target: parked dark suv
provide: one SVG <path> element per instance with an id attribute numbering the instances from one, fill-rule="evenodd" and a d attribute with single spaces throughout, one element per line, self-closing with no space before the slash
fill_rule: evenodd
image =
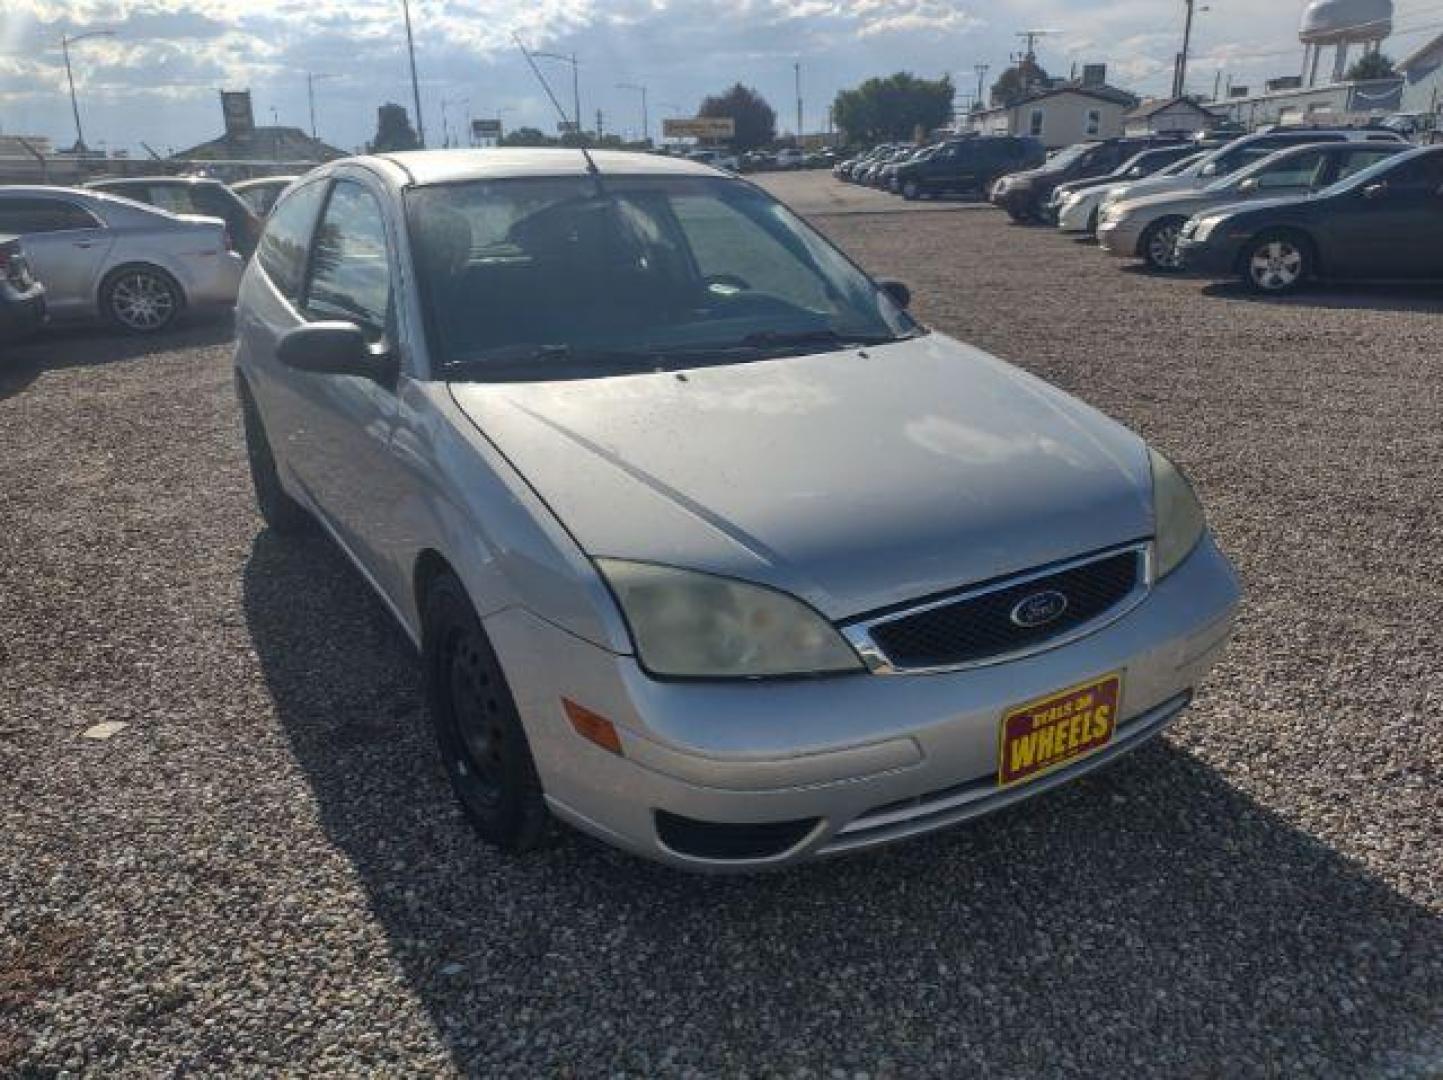
<path id="1" fill-rule="evenodd" d="M 910 200 L 937 194 L 984 195 L 998 177 L 1015 171 L 1035 168 L 1045 161 L 1045 149 L 1039 141 L 1029 137 L 982 136 L 946 143 L 925 157 L 896 166 L 894 189 Z"/>
<path id="2" fill-rule="evenodd" d="M 1057 186 L 1065 182 L 1105 175 L 1139 152 L 1160 146 L 1177 144 L 1178 138 L 1137 137 L 1102 140 L 1075 144 L 1056 153 L 1040 167 L 1006 176 L 995 185 L 991 193 L 992 202 L 1004 209 L 1017 222 L 1041 220 L 1045 206 Z"/>

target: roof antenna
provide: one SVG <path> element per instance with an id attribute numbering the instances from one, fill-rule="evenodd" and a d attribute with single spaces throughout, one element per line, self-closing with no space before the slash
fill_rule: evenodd
<path id="1" fill-rule="evenodd" d="M 532 72 L 540 83 L 547 96 L 557 111 L 563 123 L 572 127 L 578 140 L 578 147 L 586 162 L 588 172 L 593 176 L 599 178 L 600 172 L 590 154 L 585 133 L 579 115 L 573 121 L 569 118 L 528 50 L 517 33 L 513 31 L 511 36 L 526 60 Z"/>

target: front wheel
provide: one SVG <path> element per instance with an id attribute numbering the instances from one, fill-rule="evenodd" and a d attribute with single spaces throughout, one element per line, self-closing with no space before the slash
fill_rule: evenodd
<path id="1" fill-rule="evenodd" d="M 1158 272 L 1171 273 L 1179 271 L 1182 265 L 1178 249 L 1178 244 L 1185 219 L 1174 217 L 1162 219 L 1150 225 L 1144 233 L 1140 242 L 1141 253 L 1148 266 Z"/>
<path id="2" fill-rule="evenodd" d="M 246 450 L 256 503 L 263 519 L 270 528 L 283 537 L 305 533 L 310 528 L 311 518 L 305 509 L 284 490 L 270 444 L 257 409 L 247 390 L 241 389 L 241 402 Z"/>
<path id="3" fill-rule="evenodd" d="M 425 687 L 431 719 L 447 776 L 471 825 L 488 842 L 514 853 L 537 848 L 548 832 L 549 817 L 529 745 L 501 666 L 459 581 L 448 573 L 432 581 L 423 599 Z"/>
<path id="4" fill-rule="evenodd" d="M 1254 291 L 1272 295 L 1282 295 L 1297 290 L 1313 271 L 1313 258 L 1311 248 L 1299 238 L 1288 234 L 1274 234 L 1260 237 L 1248 245 L 1241 261 L 1245 281 Z"/>
<path id="5" fill-rule="evenodd" d="M 168 327 L 178 315 L 183 304 L 183 296 L 179 287 L 167 273 L 154 267 L 136 266 L 122 268 L 105 281 L 101 295 L 102 310 L 108 319 L 125 331 L 137 334 L 156 333 Z"/>

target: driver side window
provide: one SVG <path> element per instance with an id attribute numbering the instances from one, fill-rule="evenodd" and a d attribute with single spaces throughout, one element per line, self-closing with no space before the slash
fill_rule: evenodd
<path id="1" fill-rule="evenodd" d="M 335 185 L 315 235 L 310 262 L 310 278 L 302 306 L 307 315 L 318 320 L 345 320 L 359 325 L 373 341 L 385 336 L 390 325 L 391 277 L 384 223 L 380 203 L 368 190 L 353 181 L 339 180 Z"/>

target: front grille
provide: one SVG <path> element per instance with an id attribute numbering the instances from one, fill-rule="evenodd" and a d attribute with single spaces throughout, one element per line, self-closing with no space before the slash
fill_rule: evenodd
<path id="1" fill-rule="evenodd" d="M 940 668 L 963 665 L 1036 648 L 1094 621 L 1130 597 L 1145 582 L 1142 550 L 1132 549 L 1009 585 L 1001 582 L 998 587 L 870 625 L 870 637 L 894 669 Z M 1023 600 L 1043 592 L 1059 592 L 1068 602 L 1062 614 L 1044 625 L 1028 627 L 1013 621 L 1013 612 Z"/>

